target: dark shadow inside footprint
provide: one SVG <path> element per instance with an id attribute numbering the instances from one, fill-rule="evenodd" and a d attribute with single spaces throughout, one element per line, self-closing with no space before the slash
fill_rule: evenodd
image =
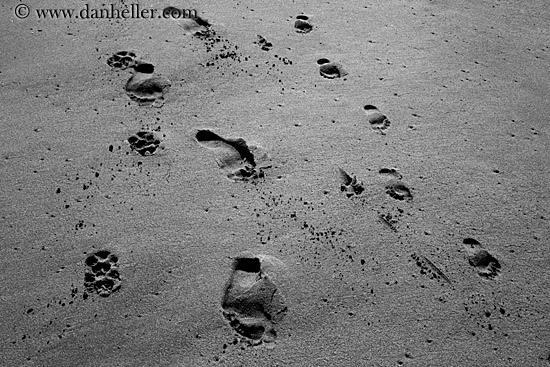
<path id="1" fill-rule="evenodd" d="M 326 78 L 331 79 L 340 78 L 346 76 L 348 73 L 339 63 L 331 62 L 328 63 L 320 64 L 319 71 L 320 71 L 320 75 Z M 318 63 L 319 65 L 319 60 Z"/>
<path id="2" fill-rule="evenodd" d="M 410 201 L 413 197 L 411 192 L 407 185 L 403 182 L 399 180 L 393 179 L 386 183 L 386 193 L 391 197 L 397 200 L 403 200 Z"/>
<path id="3" fill-rule="evenodd" d="M 138 64 L 134 66 L 134 70 L 139 73 L 148 74 L 153 74 L 154 72 L 154 65 L 153 65 L 149 63 L 138 63 Z"/>
<path id="4" fill-rule="evenodd" d="M 363 108 L 367 117 L 367 119 L 372 129 L 376 130 L 381 134 L 385 135 L 385 130 L 387 130 L 391 123 L 388 119 L 385 114 L 381 113 L 378 108 L 372 105 L 365 105 Z"/>
<path id="5" fill-rule="evenodd" d="M 389 168 L 382 168 L 379 170 L 379 174 L 385 175 L 389 175 L 401 180 L 402 176 L 397 169 L 391 167 Z"/>
<path id="6" fill-rule="evenodd" d="M 140 63 L 133 67 L 133 76 L 129 78 L 124 88 L 127 94 L 132 100 L 136 101 L 141 105 L 147 105 L 155 107 L 162 107 L 164 103 L 164 96 L 169 92 L 171 85 L 170 81 L 164 77 L 156 76 L 152 76 L 154 69 L 154 65 L 147 63 Z"/>
<path id="7" fill-rule="evenodd" d="M 303 15 L 298 15 L 296 18 L 294 25 L 295 30 L 297 33 L 301 33 L 303 34 L 308 33 L 312 31 L 313 27 L 309 22 L 309 18 L 307 16 Z"/>
<path id="8" fill-rule="evenodd" d="M 246 272 L 255 273 L 259 273 L 260 271 L 260 259 L 256 258 L 250 258 L 247 257 L 243 258 L 237 258 L 235 261 L 234 265 L 234 269 Z"/>
<path id="9" fill-rule="evenodd" d="M 209 130 L 199 130 L 196 135 L 196 140 L 205 146 L 211 148 L 231 148 L 238 153 L 238 156 L 228 157 L 219 161 L 220 167 L 224 167 L 227 165 L 232 165 L 238 162 L 234 161 L 245 161 L 254 167 L 256 165 L 254 157 L 245 140 L 241 138 L 233 139 L 226 139 Z"/>
<path id="10" fill-rule="evenodd" d="M 119 289 L 121 285 L 121 280 L 119 272 L 117 270 L 117 265 L 118 257 L 114 255 L 108 250 L 100 250 L 86 257 L 85 263 L 89 269 L 85 272 L 84 281 L 85 288 L 92 293 L 96 293 L 103 297 L 107 297 L 115 291 Z"/>
<path id="11" fill-rule="evenodd" d="M 320 58 L 322 59 L 318 59 L 317 62 L 318 65 L 322 65 L 330 63 L 330 60 L 325 58 Z"/>
<path id="12" fill-rule="evenodd" d="M 274 327 L 284 316 L 287 310 L 286 301 L 275 284 L 268 275 L 263 272 L 260 259 L 252 254 L 247 254 L 234 259 L 232 272 L 224 292 L 221 303 L 223 315 L 238 334 L 253 340 L 268 339 L 274 339 L 276 335 Z"/>
<path id="13" fill-rule="evenodd" d="M 482 247 L 478 241 L 472 238 L 467 238 L 462 240 L 468 256 L 468 261 L 470 265 L 476 268 L 478 275 L 486 279 L 493 279 L 498 276 L 501 268 L 499 261 L 488 251 Z"/>
<path id="14" fill-rule="evenodd" d="M 129 51 L 119 51 L 107 59 L 107 64 L 115 69 L 119 69 L 123 70 L 128 68 L 134 66 L 136 61 L 136 53 Z"/>
<path id="15" fill-rule="evenodd" d="M 267 41 L 263 36 L 259 35 L 258 36 L 258 41 L 254 42 L 256 44 L 261 47 L 262 50 L 267 51 L 272 50 L 270 49 L 274 46 L 273 45 L 272 43 Z"/>
<path id="16" fill-rule="evenodd" d="M 472 238 L 466 238 L 463 240 L 463 244 L 473 246 L 481 246 L 481 244 L 476 240 Z"/>

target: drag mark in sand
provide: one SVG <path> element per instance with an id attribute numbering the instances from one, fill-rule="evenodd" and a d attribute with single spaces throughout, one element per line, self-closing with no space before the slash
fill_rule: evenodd
<path id="1" fill-rule="evenodd" d="M 89 268 L 85 274 L 85 282 L 84 284 L 87 290 L 92 293 L 96 293 L 103 297 L 107 297 L 120 288 L 122 281 L 118 269 L 118 257 L 107 250 L 100 250 L 91 254 L 86 258 L 85 263 Z"/>
<path id="2" fill-rule="evenodd" d="M 232 180 L 241 181 L 260 178 L 264 177 L 264 169 L 270 167 L 264 163 L 269 159 L 267 152 L 262 148 L 258 146 L 248 145 L 244 139 L 240 138 L 233 139 L 231 138 L 224 138 L 209 130 L 199 130 L 194 137 L 200 145 L 216 152 L 216 161 L 219 167 L 227 172 L 227 177 Z"/>
<path id="3" fill-rule="evenodd" d="M 256 256 L 247 252 L 238 256 L 234 260 L 231 274 L 223 295 L 221 304 L 223 316 L 239 336 L 247 338 L 250 343 L 254 345 L 264 342 L 274 342 L 277 336 L 275 325 L 281 321 L 288 310 L 285 299 L 272 279 L 270 272 L 278 268 L 281 262 L 277 259 L 260 255 Z"/>
<path id="4" fill-rule="evenodd" d="M 479 276 L 485 279 L 493 280 L 499 276 L 501 267 L 499 261 L 486 250 L 481 245 L 478 241 L 472 238 L 467 238 L 463 240 L 463 246 L 467 254 L 468 261 L 470 265 L 476 268 Z"/>
<path id="5" fill-rule="evenodd" d="M 451 280 L 432 262 L 428 258 L 421 254 L 411 253 L 411 258 L 415 261 L 417 266 L 421 268 L 421 274 L 430 274 L 431 279 L 441 279 L 451 285 Z"/>

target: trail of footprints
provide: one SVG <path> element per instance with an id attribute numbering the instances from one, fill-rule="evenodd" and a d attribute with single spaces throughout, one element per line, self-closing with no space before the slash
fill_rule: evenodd
<path id="1" fill-rule="evenodd" d="M 272 272 L 277 270 L 278 259 L 245 252 L 234 259 L 231 273 L 223 294 L 221 303 L 222 315 L 237 334 L 254 345 L 264 342 L 274 342 L 277 337 L 277 325 L 289 311 L 285 298 L 272 278 Z M 229 179 L 236 181 L 256 180 L 264 177 L 266 169 L 270 167 L 268 154 L 262 147 L 250 145 L 242 138 L 225 138 L 210 130 L 203 129 L 196 132 L 195 137 L 198 144 L 212 152 L 216 163 Z M 130 70 L 131 74 L 125 85 L 124 90 L 130 99 L 144 106 L 162 107 L 172 84 L 168 79 L 155 74 L 155 67 L 150 63 L 138 59 L 136 51 L 119 51 L 108 58 L 107 65 L 116 70 Z M 107 250 L 99 250 L 89 255 L 85 261 L 87 267 L 84 278 L 84 286 L 88 292 L 107 297 L 121 288 L 122 280 L 118 267 L 118 257 Z M 214 58 L 203 66 L 214 66 L 214 61 L 223 59 L 238 61 L 244 56 L 238 52 L 238 48 L 219 36 L 207 20 L 199 18 L 182 21 L 181 26 L 195 37 L 204 40 L 208 51 L 213 50 L 215 44 L 222 44 Z M 484 279 L 493 280 L 499 276 L 501 268 L 500 262 L 475 239 L 466 238 L 463 242 L 469 264 L 476 269 L 477 274 Z M 378 173 L 389 178 L 384 187 L 386 194 L 395 200 L 409 202 L 413 200 L 412 191 L 402 179 L 402 174 L 395 168 L 381 168 Z M 164 148 L 160 138 L 154 131 L 141 130 L 129 137 L 127 141 L 131 149 L 142 156 L 151 156 Z M 386 115 L 373 105 L 367 104 L 363 108 L 368 126 L 384 136 L 391 124 Z M 348 198 L 363 195 L 365 188 L 362 182 L 339 167 L 340 190 Z M 452 283 L 442 270 L 423 255 L 414 253 L 410 256 L 420 268 L 422 273 L 447 283 Z M 344 78 L 348 73 L 340 63 L 321 58 L 317 62 L 320 76 L 329 79 Z M 295 17 L 294 30 L 301 34 L 310 33 L 314 28 L 309 17 L 303 14 Z M 320 232 L 305 221 L 301 227 L 313 237 L 326 236 L 327 240 L 342 234 L 335 231 Z M 392 231 L 397 231 L 397 218 L 388 213 L 378 215 L 380 221 Z M 264 51 L 271 51 L 274 45 L 259 34 L 255 43 Z"/>

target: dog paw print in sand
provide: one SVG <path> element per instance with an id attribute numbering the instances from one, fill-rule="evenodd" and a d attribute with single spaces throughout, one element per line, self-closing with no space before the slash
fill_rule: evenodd
<path id="1" fill-rule="evenodd" d="M 362 183 L 357 180 L 356 176 L 351 177 L 347 172 L 340 168 L 339 167 L 339 172 L 341 184 L 340 188 L 341 192 L 345 192 L 345 194 L 349 199 L 353 196 L 361 194 L 364 190 Z"/>
<path id="2" fill-rule="evenodd" d="M 133 51 L 119 51 L 108 58 L 107 63 L 111 68 L 117 69 L 124 70 L 131 67 L 133 67 L 136 63 L 136 53 Z"/>
<path id="3" fill-rule="evenodd" d="M 241 138 L 224 138 L 209 130 L 199 130 L 195 136 L 198 143 L 202 146 L 214 151 L 216 154 L 215 158 L 219 168 L 225 171 L 229 179 L 236 181 L 243 181 L 260 178 L 264 178 L 264 169 L 271 167 L 267 163 L 269 159 L 267 152 L 261 147 L 247 144 L 245 140 Z"/>
<path id="4" fill-rule="evenodd" d="M 387 134 L 385 132 L 389 127 L 391 123 L 388 119 L 386 115 L 380 112 L 378 108 L 372 105 L 364 105 L 363 109 L 367 117 L 367 120 L 371 128 L 381 134 L 383 135 Z"/>
<path id="5" fill-rule="evenodd" d="M 301 15 L 296 16 L 296 19 L 294 23 L 294 28 L 297 33 L 299 33 L 303 34 L 311 32 L 313 30 L 313 26 L 311 25 L 310 20 L 308 16 L 303 14 L 299 14 Z"/>
<path id="6" fill-rule="evenodd" d="M 345 77 L 348 73 L 339 62 L 332 62 L 326 58 L 322 58 L 317 60 L 317 64 L 319 67 L 319 74 L 325 78 L 332 79 Z"/>
<path id="7" fill-rule="evenodd" d="M 258 40 L 253 43 L 256 44 L 264 51 L 269 51 L 272 49 L 273 45 L 272 43 L 267 41 L 263 36 L 259 35 L 257 36 Z"/>
<path id="8" fill-rule="evenodd" d="M 85 262 L 88 267 L 85 273 L 85 280 L 84 284 L 86 289 L 91 293 L 96 293 L 103 297 L 107 297 L 120 288 L 122 281 L 118 269 L 118 257 L 109 251 L 107 250 L 100 250 L 91 254 L 86 258 Z"/>
<path id="9" fill-rule="evenodd" d="M 396 179 L 391 179 L 385 184 L 386 193 L 391 197 L 397 200 L 404 201 L 412 201 L 413 197 L 410 189 L 406 183 L 400 180 Z"/>
<path id="10" fill-rule="evenodd" d="M 501 267 L 499 261 L 490 253 L 485 249 L 482 246 L 478 241 L 472 238 L 467 238 L 462 241 L 466 252 L 469 264 L 476 268 L 478 275 L 486 279 L 493 280 L 499 276 Z"/>
<path id="11" fill-rule="evenodd" d="M 287 305 L 284 297 L 273 280 L 274 272 L 280 271 L 282 262 L 274 257 L 254 254 L 247 252 L 238 256 L 234 259 L 232 272 L 225 288 L 221 304 L 223 316 L 238 335 L 245 338 L 253 345 L 265 342 L 274 342 L 277 336 L 276 326 L 284 317 L 287 311 Z"/>
<path id="12" fill-rule="evenodd" d="M 127 139 L 131 149 L 135 151 L 139 154 L 143 156 L 147 156 L 152 155 L 164 148 L 164 146 L 158 136 L 154 132 L 148 131 L 140 131 L 135 134 L 131 136 Z"/>

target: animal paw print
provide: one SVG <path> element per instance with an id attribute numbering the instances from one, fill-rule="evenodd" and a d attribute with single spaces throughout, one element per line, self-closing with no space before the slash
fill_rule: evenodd
<path id="1" fill-rule="evenodd" d="M 92 293 L 94 292 L 103 297 L 107 297 L 120 288 L 122 281 L 118 269 L 118 257 L 107 250 L 100 250 L 87 256 L 85 263 L 89 268 L 85 274 L 85 288 Z"/>
<path id="2" fill-rule="evenodd" d="M 136 65 L 136 54 L 131 51 L 120 51 L 110 56 L 106 63 L 111 67 L 117 69 L 124 70 L 128 68 L 132 67 Z"/>
<path id="3" fill-rule="evenodd" d="M 351 177 L 347 172 L 340 168 L 339 169 L 340 176 L 341 182 L 341 192 L 345 192 L 347 197 L 350 198 L 355 195 L 360 195 L 364 190 L 362 183 L 357 180 L 356 176 Z"/>
<path id="4" fill-rule="evenodd" d="M 143 156 L 147 156 L 155 154 L 158 150 L 164 148 L 161 144 L 161 140 L 157 138 L 153 132 L 147 131 L 140 131 L 135 134 L 129 137 L 127 140 L 130 145 L 130 148 L 138 153 Z"/>
<path id="5" fill-rule="evenodd" d="M 268 51 L 272 49 L 273 45 L 272 43 L 267 41 L 263 36 L 259 35 L 258 36 L 258 41 L 254 42 L 256 44 L 263 50 L 266 51 Z"/>

